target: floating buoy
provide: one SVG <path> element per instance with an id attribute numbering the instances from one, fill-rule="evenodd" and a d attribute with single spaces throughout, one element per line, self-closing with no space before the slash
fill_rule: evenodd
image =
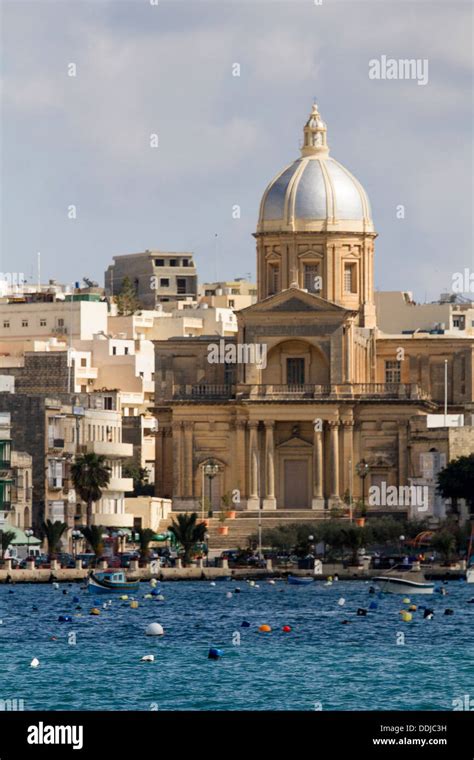
<path id="1" fill-rule="evenodd" d="M 211 581 L 210 584 L 210 586 L 216 586 L 216 583 L 213 581 Z"/>
<path id="2" fill-rule="evenodd" d="M 153 588 L 151 592 L 152 595 L 155 596 L 159 595 L 160 592 L 159 589 L 155 588 Z"/>
<path id="3" fill-rule="evenodd" d="M 467 603 L 472 604 L 474 604 L 474 597 L 470 599 L 467 602 Z"/>
<path id="4" fill-rule="evenodd" d="M 155 636 L 164 634 L 164 630 L 161 624 L 155 622 L 148 625 L 145 631 L 146 635 Z"/>
<path id="5" fill-rule="evenodd" d="M 63 595 L 67 595 L 69 593 L 68 590 L 65 589 L 62 591 Z"/>
<path id="6" fill-rule="evenodd" d="M 351 623 L 349 622 L 351 621 L 344 619 L 346 620 L 342 620 L 341 623 L 342 624 L 346 625 Z"/>
<path id="7" fill-rule="evenodd" d="M 378 606 L 377 602 L 373 601 L 372 601 L 369 606 L 369 610 L 375 610 L 379 607 Z"/>
<path id="8" fill-rule="evenodd" d="M 69 615 L 60 615 L 58 618 L 58 622 L 72 622 L 72 617 Z"/>
<path id="9" fill-rule="evenodd" d="M 255 586 L 255 582 L 254 580 L 250 580 L 249 583 L 250 586 Z"/>
<path id="10" fill-rule="evenodd" d="M 441 587 L 440 592 L 441 595 L 447 595 L 448 593 L 447 589 L 443 587 Z"/>
<path id="11" fill-rule="evenodd" d="M 423 617 L 425 619 L 432 619 L 434 614 L 434 612 L 433 610 L 429 608 L 425 608 L 424 610 Z"/>
<path id="12" fill-rule="evenodd" d="M 338 604 L 340 606 L 344 606 L 345 602 L 345 598 L 341 597 L 340 599 L 339 597 Z"/>
<path id="13" fill-rule="evenodd" d="M 52 637 L 51 635 L 50 640 L 55 641 L 57 640 L 57 637 L 53 636 Z"/>
<path id="14" fill-rule="evenodd" d="M 82 606 L 80 605 L 78 605 L 74 608 L 77 610 L 82 610 Z"/>
<path id="15" fill-rule="evenodd" d="M 96 616 L 100 615 L 100 610 L 96 607 L 95 607 L 91 609 L 89 614 L 92 615 L 96 615 Z"/>
<path id="16" fill-rule="evenodd" d="M 53 586 L 55 589 L 59 589 L 59 583 L 55 582 L 54 581 Z"/>
<path id="17" fill-rule="evenodd" d="M 231 592 L 227 592 L 226 594 L 226 598 L 229 599 L 230 599 L 234 596 L 233 595 Z"/>
<path id="18" fill-rule="evenodd" d="M 275 580 L 271 579 L 269 579 L 268 582 L 271 585 L 275 585 Z"/>
<path id="19" fill-rule="evenodd" d="M 367 614 L 367 610 L 363 608 L 358 608 L 357 611 L 357 616 L 366 616 Z"/>
<path id="20" fill-rule="evenodd" d="M 164 595 L 161 594 L 154 598 L 158 601 L 165 601 L 165 599 Z"/>
<path id="21" fill-rule="evenodd" d="M 234 594 L 235 592 L 236 594 L 241 592 L 241 589 L 238 587 L 237 586 L 234 590 Z"/>
<path id="22" fill-rule="evenodd" d="M 337 573 L 335 573 L 333 578 L 334 582 L 338 582 L 339 581 L 339 577 Z"/>
<path id="23" fill-rule="evenodd" d="M 250 623 L 248 621 L 244 621 L 241 623 L 241 627 L 245 627 L 246 628 L 250 627 Z"/>
<path id="24" fill-rule="evenodd" d="M 265 624 L 264 624 L 260 626 L 258 630 L 261 632 L 271 632 L 271 628 L 269 625 Z"/>
<path id="25" fill-rule="evenodd" d="M 121 594 L 120 599 L 124 601 L 128 600 L 128 595 L 122 595 Z"/>
<path id="26" fill-rule="evenodd" d="M 217 660 L 224 655 L 223 650 L 217 648 L 211 647 L 209 650 L 208 655 L 208 659 Z"/>
<path id="27" fill-rule="evenodd" d="M 452 609 L 445 609 L 444 614 L 445 615 L 452 615 L 454 614 L 454 610 Z"/>
<path id="28" fill-rule="evenodd" d="M 256 582 L 254 586 L 255 588 L 259 588 L 260 587 L 258 583 L 257 585 Z"/>
<path id="29" fill-rule="evenodd" d="M 30 667 L 35 668 L 36 668 L 40 665 L 40 661 L 35 657 L 36 658 L 33 658 L 30 664 Z"/>
<path id="30" fill-rule="evenodd" d="M 153 588 L 154 587 L 156 586 L 158 582 L 156 578 L 152 578 L 151 580 L 150 578 L 150 584 Z"/>
<path id="31" fill-rule="evenodd" d="M 146 662 L 154 662 L 155 658 L 154 655 L 150 654 L 151 655 L 146 655 L 141 658 L 141 661 Z"/>
<path id="32" fill-rule="evenodd" d="M 148 593 L 144 595 L 144 599 L 151 599 L 153 598 L 152 594 Z"/>
<path id="33" fill-rule="evenodd" d="M 410 604 L 410 599 L 408 597 L 404 597 L 402 601 L 403 601 L 404 604 Z"/>
<path id="34" fill-rule="evenodd" d="M 327 579 L 328 582 L 332 582 L 333 578 L 332 576 L 328 576 Z"/>
<path id="35" fill-rule="evenodd" d="M 327 580 L 325 584 L 323 585 L 328 586 L 332 585 L 332 580 Z"/>
<path id="36" fill-rule="evenodd" d="M 136 600 L 132 601 L 131 600 L 130 607 L 132 609 L 136 609 L 140 606 L 139 605 L 138 601 L 134 601 Z"/>
<path id="37" fill-rule="evenodd" d="M 415 611 L 417 610 L 417 606 L 414 604 L 412 604 L 408 607 L 409 611 Z"/>
<path id="38" fill-rule="evenodd" d="M 412 619 L 412 614 L 406 610 L 401 610 L 400 613 L 401 620 L 405 622 L 410 622 Z"/>
<path id="39" fill-rule="evenodd" d="M 292 629 L 291 628 L 289 625 L 285 625 L 282 627 L 282 631 L 288 633 L 286 632 L 291 632 Z"/>

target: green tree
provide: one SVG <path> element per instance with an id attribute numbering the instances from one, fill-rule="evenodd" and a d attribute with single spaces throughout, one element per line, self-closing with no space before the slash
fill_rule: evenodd
<path id="1" fill-rule="evenodd" d="M 128 463 L 123 466 L 122 471 L 123 477 L 133 479 L 133 494 L 137 496 L 140 495 L 154 495 L 154 486 L 148 482 L 149 475 L 150 471 L 146 468 L 141 467 L 134 463 Z"/>
<path id="2" fill-rule="evenodd" d="M 140 559 L 145 560 L 148 558 L 150 549 L 149 548 L 150 542 L 153 540 L 155 533 L 152 529 L 148 528 L 143 529 L 141 528 L 136 531 L 139 535 Z"/>
<path id="3" fill-rule="evenodd" d="M 342 527 L 342 541 L 345 547 L 349 549 L 351 553 L 351 565 L 355 566 L 359 564 L 358 554 L 360 549 L 368 545 L 372 538 L 371 529 L 364 527 L 358 527 L 349 524 Z"/>
<path id="4" fill-rule="evenodd" d="M 448 530 L 444 529 L 436 532 L 431 540 L 431 546 L 440 553 L 445 563 L 449 562 L 455 549 L 456 543 L 455 535 Z"/>
<path id="5" fill-rule="evenodd" d="M 68 527 L 66 523 L 59 521 L 53 522 L 49 519 L 41 524 L 41 536 L 46 540 L 48 549 L 47 553 L 50 559 L 55 557 L 54 556 L 58 553 L 61 540 Z"/>
<path id="6" fill-rule="evenodd" d="M 17 534 L 13 531 L 6 530 L 8 531 L 0 531 L 0 542 L 1 556 L 1 560 L 3 560 L 5 552 Z"/>
<path id="7" fill-rule="evenodd" d="M 129 316 L 134 314 L 140 307 L 140 303 L 137 297 L 136 289 L 128 276 L 125 276 L 122 282 L 119 294 L 117 295 L 115 300 L 116 302 L 119 316 Z"/>
<path id="8" fill-rule="evenodd" d="M 105 456 L 92 453 L 87 453 L 77 457 L 71 468 L 71 472 L 73 484 L 80 497 L 87 505 L 87 510 L 86 523 L 89 528 L 92 522 L 92 505 L 100 499 L 102 494 L 102 490 L 107 486 L 110 480 L 110 469 L 105 463 L 106 461 Z"/>
<path id="9" fill-rule="evenodd" d="M 180 545 L 183 562 L 185 566 L 189 564 L 193 550 L 196 544 L 204 541 L 206 530 L 206 526 L 203 522 L 198 523 L 198 514 L 196 512 L 189 514 L 178 514 L 176 521 L 173 517 L 172 524 L 167 528 L 175 537 L 176 543 Z"/>
<path id="10" fill-rule="evenodd" d="M 474 512 L 474 453 L 467 456 L 462 456 L 457 459 L 451 461 L 438 475 L 438 490 L 442 497 L 451 499 L 454 514 L 458 513 L 457 501 L 464 498 L 472 515 Z"/>
<path id="11" fill-rule="evenodd" d="M 104 529 L 102 526 L 93 525 L 82 528 L 81 531 L 85 539 L 98 560 L 102 556 L 104 551 L 104 542 L 103 537 Z"/>

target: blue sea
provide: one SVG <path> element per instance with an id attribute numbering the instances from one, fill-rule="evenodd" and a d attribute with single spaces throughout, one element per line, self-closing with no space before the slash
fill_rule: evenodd
<path id="1" fill-rule="evenodd" d="M 307 586 L 292 586 L 283 581 L 259 581 L 257 588 L 244 581 L 217 582 L 170 582 L 158 584 L 165 601 L 143 598 L 151 586 L 143 583 L 134 598 L 140 602 L 137 610 L 115 596 L 109 609 L 102 608 L 106 597 L 97 597 L 100 616 L 89 615 L 95 599 L 80 584 L 0 586 L 0 700 L 23 700 L 25 710 L 453 710 L 453 701 L 474 694 L 474 669 L 473 650 L 474 604 L 467 603 L 474 595 L 474 588 L 459 580 L 446 583 L 447 595 L 413 596 L 410 602 L 435 609 L 433 620 L 424 619 L 419 607 L 411 622 L 400 622 L 399 610 L 407 607 L 401 595 L 369 595 L 369 583 L 362 581 L 316 582 Z M 156 637 L 145 636 L 145 627 L 153 621 L 163 625 L 166 635 Z M 210 646 L 224 650 L 220 660 L 208 660 Z M 378 605 L 365 616 L 356 616 L 357 607 L 368 609 L 371 602 Z M 58 623 L 59 615 L 73 615 L 72 623 Z M 272 626 L 270 634 L 257 631 L 261 624 Z M 154 654 L 155 662 L 140 662 L 142 656 Z M 41 662 L 37 669 L 29 667 L 34 656 Z M 446 608 L 454 609 L 454 615 L 443 615 Z M 291 626 L 291 632 L 282 632 L 282 626 Z"/>

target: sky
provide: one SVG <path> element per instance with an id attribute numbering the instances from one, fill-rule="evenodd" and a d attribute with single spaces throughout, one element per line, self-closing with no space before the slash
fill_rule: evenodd
<path id="1" fill-rule="evenodd" d="M 194 252 L 200 281 L 255 275 L 255 232 L 260 200 L 267 184 L 286 165 L 299 156 L 302 129 L 315 98 L 327 127 L 331 154 L 357 177 L 369 194 L 376 229 L 375 284 L 379 290 L 411 290 L 418 301 L 431 300 L 452 287 L 453 275 L 466 269 L 474 273 L 472 160 L 473 94 L 472 7 L 470 1 L 352 0 L 212 0 L 109 0 L 0 0 L 2 50 L 0 129 L 0 272 L 20 272 L 36 281 L 38 251 L 41 255 L 41 278 L 71 283 L 88 276 L 103 284 L 103 273 L 115 255 L 151 250 Z M 428 83 L 421 86 L 415 79 L 370 79 L 369 61 L 382 58 L 428 60 Z M 150 135 L 158 135 L 158 147 L 150 147 Z M 240 218 L 234 218 L 233 207 L 240 206 Z"/>

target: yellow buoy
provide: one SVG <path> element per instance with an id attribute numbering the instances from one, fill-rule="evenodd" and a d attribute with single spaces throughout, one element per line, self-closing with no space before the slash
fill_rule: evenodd
<path id="1" fill-rule="evenodd" d="M 128 595 L 121 595 L 120 598 L 122 600 L 128 600 Z"/>
<path id="2" fill-rule="evenodd" d="M 402 600 L 404 604 L 410 604 L 410 599 L 408 597 L 404 597 L 406 598 L 402 598 L 404 599 Z"/>
<path id="3" fill-rule="evenodd" d="M 411 604 L 408 609 L 411 611 L 415 611 L 417 610 L 417 606 L 415 604 Z"/>
<path id="4" fill-rule="evenodd" d="M 134 609 L 138 608 L 139 604 L 138 601 L 131 601 L 130 606 L 133 610 Z"/>
<path id="5" fill-rule="evenodd" d="M 100 615 L 100 610 L 97 608 L 92 608 L 90 611 L 90 615 Z"/>
<path id="6" fill-rule="evenodd" d="M 405 610 L 401 610 L 403 611 L 400 611 L 401 620 L 405 622 L 410 622 L 412 619 L 412 614 L 409 612 Z"/>
<path id="7" fill-rule="evenodd" d="M 266 624 L 264 624 L 259 627 L 259 631 L 262 632 L 271 632 L 271 630 L 272 630 L 270 626 Z"/>
<path id="8" fill-rule="evenodd" d="M 147 593 L 147 594 L 144 595 L 144 598 L 147 599 L 152 599 L 154 598 L 152 594 Z"/>

